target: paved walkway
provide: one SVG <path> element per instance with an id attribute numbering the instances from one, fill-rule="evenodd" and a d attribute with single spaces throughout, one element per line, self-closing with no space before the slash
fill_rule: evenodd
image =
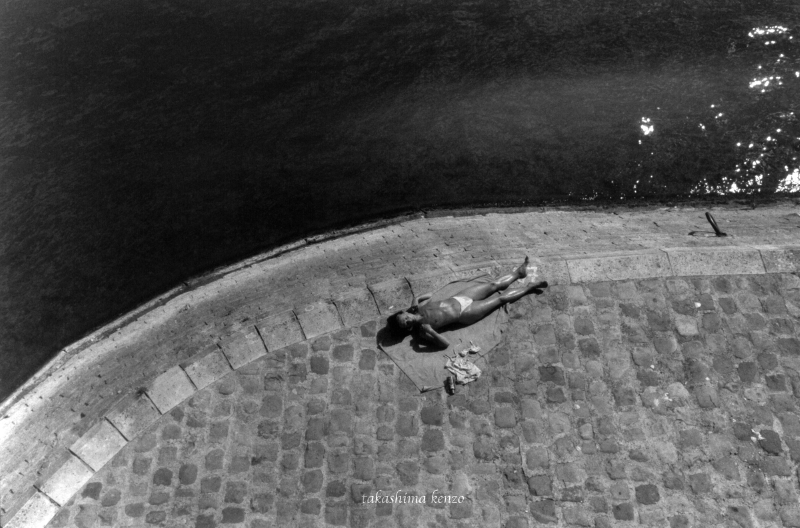
<path id="1" fill-rule="evenodd" d="M 731 208 L 714 211 L 728 239 L 686 236 L 692 230 L 711 231 L 699 210 L 522 213 L 452 218 L 421 218 L 304 247 L 217 274 L 142 311 L 137 319 L 114 325 L 66 351 L 1 410 L 3 526 L 296 526 L 535 526 L 608 526 L 626 522 L 655 526 L 800 526 L 796 463 L 800 456 L 800 423 L 794 391 L 800 391 L 800 342 L 797 338 L 800 298 L 797 208 L 788 205 L 753 211 Z M 526 298 L 512 306 L 510 322 L 481 379 L 449 398 L 442 391 L 421 395 L 376 347 L 375 333 L 392 307 L 407 303 L 410 296 L 476 271 L 505 269 L 528 253 L 539 275 L 554 284 L 543 296 Z"/>

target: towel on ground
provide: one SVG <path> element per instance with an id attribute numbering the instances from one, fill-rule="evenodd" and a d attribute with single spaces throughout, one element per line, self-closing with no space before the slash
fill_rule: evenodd
<path id="1" fill-rule="evenodd" d="M 436 330 L 451 343 L 447 349 L 438 349 L 425 341 L 421 341 L 412 335 L 394 336 L 388 328 L 384 327 L 378 334 L 378 346 L 385 352 L 422 392 L 442 388 L 446 379 L 450 374 L 446 367 L 447 360 L 454 356 L 456 351 L 468 348 L 473 344 L 480 347 L 480 352 L 469 357 L 469 361 L 479 365 L 485 360 L 485 356 L 500 342 L 503 327 L 508 317 L 505 308 L 498 308 L 478 322 L 468 326 L 458 325 L 451 325 Z M 453 297 L 465 289 L 476 284 L 491 282 L 492 278 L 488 274 L 472 278 L 451 282 L 433 294 L 429 303 Z"/>

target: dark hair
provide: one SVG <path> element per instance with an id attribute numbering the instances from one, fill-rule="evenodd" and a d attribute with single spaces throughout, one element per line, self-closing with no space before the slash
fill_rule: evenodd
<path id="1" fill-rule="evenodd" d="M 401 310 L 387 317 L 385 329 L 384 328 L 379 331 L 376 337 L 379 346 L 392 346 L 399 343 L 414 330 L 412 329 L 407 329 L 402 327 L 398 320 L 398 316 L 407 311 Z"/>
<path id="2" fill-rule="evenodd" d="M 387 326 L 394 332 L 402 332 L 407 331 L 400 323 L 398 317 L 400 314 L 405 313 L 405 310 L 400 310 L 389 317 L 387 321 Z"/>

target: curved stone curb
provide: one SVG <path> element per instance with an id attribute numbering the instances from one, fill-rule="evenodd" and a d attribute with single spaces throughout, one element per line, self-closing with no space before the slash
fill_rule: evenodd
<path id="1" fill-rule="evenodd" d="M 220 267 L 196 277 L 187 279 L 184 283 L 171 289 L 97 329 L 87 336 L 69 345 L 47 363 L 9 398 L 3 404 L 14 399 L 15 395 L 23 395 L 40 380 L 40 375 L 53 367 L 59 368 L 65 358 L 78 353 L 105 339 L 131 323 L 180 296 L 239 271 L 247 269 L 287 254 L 346 236 L 364 233 L 426 217 L 423 213 L 414 212 L 386 219 L 382 219 L 352 227 L 335 230 L 312 236 L 274 248 L 230 265 Z"/>
<path id="2" fill-rule="evenodd" d="M 53 457 L 64 457 L 59 467 L 34 490 L 29 490 L 30 497 L 4 526 L 11 528 L 44 527 L 71 497 L 123 448 L 170 410 L 213 382 L 257 359 L 299 342 L 385 316 L 408 304 L 412 297 L 434 289 L 452 280 L 496 269 L 501 263 L 492 260 L 442 274 L 416 276 L 377 283 L 339 293 L 333 299 L 320 301 L 258 321 L 216 343 L 209 344 L 207 350 L 192 357 L 189 362 L 174 366 L 154 379 L 149 385 L 123 399 L 64 453 L 55 453 Z M 557 258 L 532 259 L 530 281 L 546 278 L 552 285 L 685 276 L 731 275 L 800 272 L 800 246 L 771 246 L 743 247 L 729 246 L 708 248 L 676 248 L 635 252 L 621 252 Z"/>

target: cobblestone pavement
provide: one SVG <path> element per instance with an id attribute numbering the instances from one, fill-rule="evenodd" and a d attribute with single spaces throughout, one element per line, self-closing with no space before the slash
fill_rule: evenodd
<path id="1" fill-rule="evenodd" d="M 129 444 L 60 510 L 49 526 L 185 526 L 205 528 L 220 526 L 349 526 L 353 527 L 482 526 L 528 527 L 542 525 L 588 527 L 639 525 L 657 527 L 800 527 L 797 464 L 800 459 L 800 421 L 796 399 L 800 392 L 800 279 L 794 274 L 655 279 L 554 286 L 541 296 L 527 297 L 513 305 L 501 345 L 491 352 L 481 379 L 449 397 L 442 391 L 420 394 L 375 343 L 380 319 L 295 344 L 246 365 L 201 390 L 155 422 L 148 432 Z M 370 502 L 375 495 L 397 497 L 397 502 Z"/>

